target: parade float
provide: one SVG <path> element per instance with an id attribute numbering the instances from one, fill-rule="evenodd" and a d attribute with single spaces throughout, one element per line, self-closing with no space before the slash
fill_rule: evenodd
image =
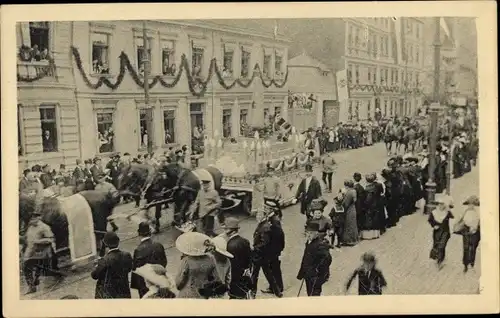
<path id="1" fill-rule="evenodd" d="M 222 172 L 223 178 L 222 191 L 224 195 L 229 195 L 240 200 L 242 209 L 246 213 L 254 215 L 263 204 L 264 179 L 270 169 L 281 179 L 281 206 L 291 205 L 296 193 L 298 185 L 302 179 L 306 163 L 319 163 L 318 150 L 311 151 L 305 148 L 305 135 L 298 132 L 291 126 L 285 133 L 288 137 L 286 141 L 272 140 L 272 136 L 268 138 L 261 138 L 256 130 L 252 139 L 243 137 L 231 142 L 224 142 L 216 132 L 214 138 L 205 140 L 205 156 L 200 162 L 200 166 L 214 166 Z"/>

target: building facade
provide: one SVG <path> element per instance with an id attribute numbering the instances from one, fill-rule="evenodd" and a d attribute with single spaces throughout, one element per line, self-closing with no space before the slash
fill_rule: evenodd
<path id="1" fill-rule="evenodd" d="M 311 127 L 334 126 L 339 122 L 339 118 L 341 111 L 337 98 L 335 75 L 333 71 L 326 65 L 309 56 L 305 52 L 292 58 L 288 61 L 289 77 L 289 89 L 291 93 L 291 98 L 297 95 L 302 97 L 310 107 L 296 107 L 289 109 L 289 113 L 290 123 L 298 129 L 303 130 L 307 129 Z"/>
<path id="2" fill-rule="evenodd" d="M 17 60 L 18 128 L 18 159 L 20 170 L 38 163 L 47 163 L 54 167 L 60 163 L 71 162 L 80 157 L 79 121 L 72 64 L 69 52 L 69 45 L 72 36 L 69 22 L 22 22 L 17 24 L 16 29 L 18 56 Z"/>
<path id="3" fill-rule="evenodd" d="M 58 83 L 64 83 L 64 96 L 53 88 L 48 91 L 49 84 L 39 81 L 19 85 L 24 120 L 21 124 L 23 151 L 31 158 L 33 153 L 42 153 L 42 160 L 54 157 L 54 161 L 73 165 L 76 158 L 88 158 L 98 155 L 105 156 L 117 151 L 135 154 L 146 150 L 147 140 L 151 138 L 155 152 L 174 146 L 191 145 L 193 136 L 201 131 L 210 138 L 217 134 L 228 138 L 240 136 L 242 125 L 262 126 L 267 118 L 278 112 L 287 117 L 287 51 L 288 40 L 272 31 L 252 30 L 218 22 L 197 20 L 175 21 L 146 21 L 146 36 L 151 59 L 149 103 L 146 103 L 143 82 L 144 42 L 142 21 L 102 21 L 44 22 L 49 34 L 49 52 L 53 53 L 53 62 L 56 66 Z M 41 128 L 46 117 L 53 117 L 57 127 L 58 155 L 49 156 L 42 152 Z M 57 110 L 47 115 L 40 110 L 52 102 Z M 147 131 L 146 115 L 152 116 L 152 132 Z M 23 41 L 25 32 L 21 24 L 18 37 Z M 40 103 L 41 96 L 48 98 L 47 102 Z M 25 105 L 31 105 L 30 112 L 25 111 Z"/>

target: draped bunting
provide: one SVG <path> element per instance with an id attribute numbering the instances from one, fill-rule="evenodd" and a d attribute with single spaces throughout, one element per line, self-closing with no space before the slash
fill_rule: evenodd
<path id="1" fill-rule="evenodd" d="M 149 89 L 154 88 L 159 82 L 163 87 L 172 88 L 176 86 L 185 71 L 187 77 L 189 89 L 193 96 L 200 97 L 204 95 L 213 75 L 215 75 L 218 82 L 224 89 L 229 90 L 238 85 L 244 88 L 250 87 L 256 77 L 260 78 L 262 84 L 266 89 L 273 85 L 278 88 L 284 87 L 288 78 L 288 67 L 283 80 L 276 81 L 273 79 L 265 80 L 258 63 L 254 66 L 253 73 L 249 79 L 237 79 L 228 85 L 221 74 L 216 58 L 212 59 L 209 66 L 208 75 L 205 79 L 193 76 L 189 64 L 187 57 L 183 53 L 176 77 L 170 83 L 164 80 L 162 76 L 158 75 L 153 77 L 149 83 Z M 115 82 L 112 82 L 105 76 L 100 77 L 96 83 L 92 83 L 89 78 L 83 67 L 82 61 L 77 47 L 71 47 L 72 53 L 77 67 L 83 79 L 87 86 L 93 89 L 99 89 L 103 84 L 113 90 L 117 89 L 121 84 L 125 76 L 126 70 L 139 87 L 144 87 L 144 82 L 138 74 L 130 62 L 129 57 L 123 52 L 119 55 L 120 63 L 120 69 Z"/>
<path id="2" fill-rule="evenodd" d="M 367 92 L 371 91 L 377 94 L 384 92 L 406 93 L 411 94 L 423 94 L 423 92 L 418 88 L 401 88 L 398 86 L 384 86 L 369 84 L 349 84 L 349 89 L 352 90 L 356 90 L 364 92 L 366 91 Z"/>

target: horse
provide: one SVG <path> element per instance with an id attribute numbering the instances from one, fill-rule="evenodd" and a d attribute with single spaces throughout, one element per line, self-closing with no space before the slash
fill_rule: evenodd
<path id="1" fill-rule="evenodd" d="M 43 222 L 49 226 L 54 234 L 56 250 L 56 255 L 61 256 L 78 253 L 71 250 L 70 226 L 73 232 L 80 230 L 84 231 L 88 229 L 84 224 L 69 224 L 68 213 L 74 214 L 76 210 L 80 211 L 89 210 L 93 228 L 94 238 L 89 238 L 91 240 L 95 238 L 96 250 L 99 250 L 99 255 L 104 256 L 104 247 L 102 243 L 102 239 L 107 230 L 108 219 L 111 215 L 114 208 L 118 203 L 120 199 L 119 193 L 113 186 L 109 191 L 89 190 L 82 191 L 67 197 L 61 197 L 55 196 L 36 199 L 32 196 L 23 194 L 19 196 L 20 220 L 25 227 L 27 222 L 32 216 L 34 209 L 26 209 L 25 207 L 30 205 L 30 200 L 34 200 L 36 206 L 35 209 L 41 213 Z M 84 235 L 73 239 L 78 240 L 82 237 L 88 238 Z M 85 214 L 80 214 L 79 217 L 85 217 Z"/>
<path id="2" fill-rule="evenodd" d="M 215 167 L 200 168 L 192 170 L 175 163 L 170 163 L 156 169 L 143 165 L 133 165 L 121 171 L 118 181 L 118 189 L 123 193 L 130 193 L 139 194 L 138 189 L 143 189 L 146 202 L 150 204 L 154 200 L 160 200 L 173 203 L 174 209 L 174 218 L 172 225 L 179 227 L 183 225 L 187 220 L 187 212 L 192 203 L 194 203 L 198 194 L 201 189 L 201 174 L 212 179 L 212 184 L 215 190 L 221 193 L 222 181 L 222 173 Z M 156 216 L 158 228 L 162 202 L 156 205 L 157 212 Z M 147 185 L 146 179 L 150 180 L 150 186 Z M 131 192 L 131 188 L 136 189 L 135 192 Z"/>
<path id="3" fill-rule="evenodd" d="M 388 155 L 391 155 L 393 142 L 397 143 L 396 144 L 396 154 L 399 148 L 399 143 L 401 136 L 401 125 L 396 121 L 393 122 L 390 122 L 386 124 L 384 135 L 384 140 L 386 147 Z"/>

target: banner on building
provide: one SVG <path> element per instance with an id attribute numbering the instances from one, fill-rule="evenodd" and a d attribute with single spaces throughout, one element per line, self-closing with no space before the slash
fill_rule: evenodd
<path id="1" fill-rule="evenodd" d="M 347 76 L 347 71 L 346 69 L 336 72 L 337 93 L 338 97 L 338 101 L 341 102 L 348 99 L 349 97 L 349 92 Z"/>
<path id="2" fill-rule="evenodd" d="M 313 94 L 303 93 L 297 93 L 289 92 L 288 101 L 289 99 L 289 108 L 297 108 L 307 110 L 312 110 L 315 102 L 317 101 Z"/>

